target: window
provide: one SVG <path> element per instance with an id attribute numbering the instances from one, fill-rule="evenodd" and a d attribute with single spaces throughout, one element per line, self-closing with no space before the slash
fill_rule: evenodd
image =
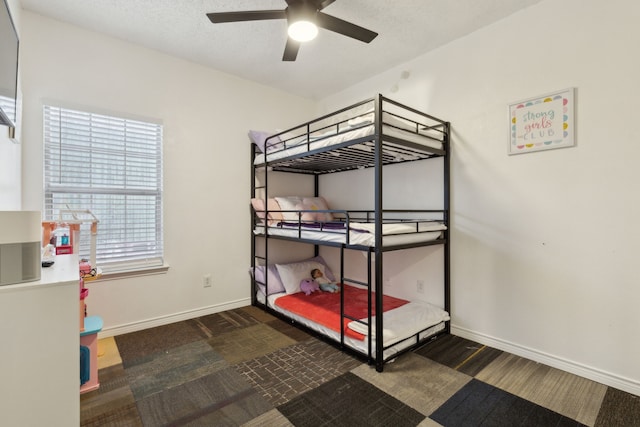
<path id="1" fill-rule="evenodd" d="M 157 267 L 163 265 L 162 200 L 162 125 L 158 124 L 44 105 L 44 218 L 48 220 L 60 219 L 60 209 L 89 210 L 99 219 L 96 247 L 97 264 L 105 273 Z M 90 242 L 89 223 L 81 227 L 79 250 L 81 258 L 89 258 Z"/>
<path id="2" fill-rule="evenodd" d="M 15 124 L 16 118 L 15 120 L 16 114 L 16 100 L 13 98 L 7 97 L 0 94 L 0 109 L 7 117 L 11 119 L 11 121 Z M 0 115 L 0 121 L 2 121 L 1 113 Z"/>

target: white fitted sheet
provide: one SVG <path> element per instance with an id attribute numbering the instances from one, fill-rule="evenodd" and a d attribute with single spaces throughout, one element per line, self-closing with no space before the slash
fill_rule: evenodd
<path id="1" fill-rule="evenodd" d="M 433 241 L 439 239 L 446 228 L 444 224 L 432 221 L 417 222 L 417 226 L 414 222 L 403 224 L 383 224 L 383 246 L 388 246 Z M 302 228 L 299 233 L 298 227 L 287 227 L 269 226 L 268 234 L 273 235 L 335 243 L 346 243 L 346 230 L 334 230 L 322 231 L 315 229 Z M 373 247 L 375 243 L 375 234 L 371 232 L 363 232 L 349 231 L 349 244 Z M 373 231 L 374 223 L 350 223 L 350 227 Z M 257 226 L 254 230 L 254 234 L 264 234 L 265 226 Z"/>

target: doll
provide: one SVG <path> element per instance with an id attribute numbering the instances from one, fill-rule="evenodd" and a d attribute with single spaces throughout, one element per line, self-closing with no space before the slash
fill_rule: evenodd
<path id="1" fill-rule="evenodd" d="M 314 281 L 318 283 L 320 288 L 322 291 L 335 293 L 340 291 L 339 286 L 335 283 L 330 282 L 327 278 L 325 278 L 321 270 L 316 268 L 316 269 L 311 270 L 311 276 Z"/>

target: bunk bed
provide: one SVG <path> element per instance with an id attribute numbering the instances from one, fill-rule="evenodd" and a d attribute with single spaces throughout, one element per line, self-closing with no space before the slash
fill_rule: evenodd
<path id="1" fill-rule="evenodd" d="M 341 348 L 364 358 L 381 372 L 385 364 L 399 355 L 449 331 L 450 296 L 449 285 L 449 123 L 380 95 L 373 97 L 279 133 L 252 139 L 255 144 L 252 153 L 251 287 L 252 303 L 301 327 L 320 335 Z M 443 307 L 420 301 L 410 301 L 385 295 L 383 287 L 383 253 L 432 245 L 443 245 Z M 443 201 L 434 209 L 383 209 L 382 170 L 388 165 L 425 160 L 439 157 L 443 163 Z M 366 168 L 374 168 L 373 209 L 365 210 L 331 209 L 319 193 L 319 179 L 322 175 Z M 313 176 L 314 196 L 273 196 L 268 180 L 273 171 Z M 273 239 L 313 244 L 316 258 L 276 264 L 270 255 L 269 242 Z M 316 292 L 303 284 L 312 268 L 320 268 L 327 278 L 340 284 L 341 292 Z M 345 252 L 349 250 L 362 251 L 367 273 L 365 281 L 345 277 Z M 319 255 L 319 246 L 331 246 L 339 251 L 340 266 L 334 273 Z"/>

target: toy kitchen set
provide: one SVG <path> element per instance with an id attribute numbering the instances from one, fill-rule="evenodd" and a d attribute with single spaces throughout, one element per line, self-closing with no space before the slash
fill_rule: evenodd
<path id="1" fill-rule="evenodd" d="M 80 277 L 84 280 L 94 280 L 99 277 L 99 270 L 96 264 L 96 249 L 97 229 L 99 221 L 91 211 L 87 210 L 73 210 L 69 209 L 60 211 L 58 220 L 48 220 L 42 221 L 42 264 L 45 268 L 57 255 L 74 254 L 80 254 L 80 240 L 81 227 L 88 226 L 90 232 L 89 255 L 88 259 L 84 258 L 80 259 L 79 266 Z"/>

